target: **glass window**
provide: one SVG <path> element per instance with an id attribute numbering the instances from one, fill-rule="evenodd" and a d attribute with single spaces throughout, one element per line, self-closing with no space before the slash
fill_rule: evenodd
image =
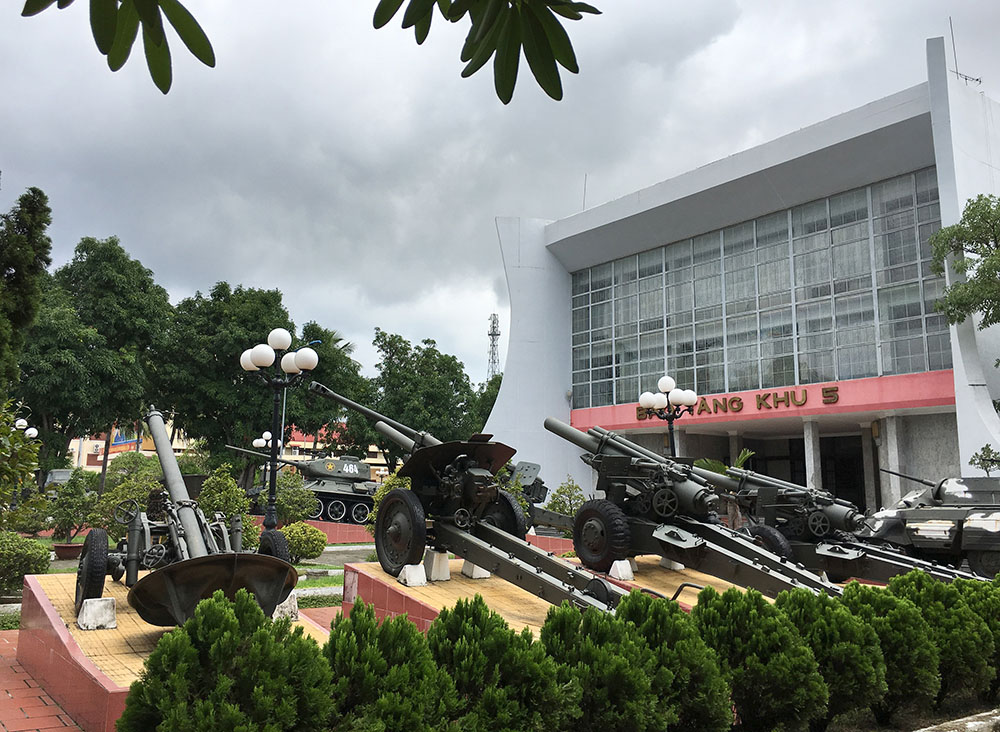
<path id="1" fill-rule="evenodd" d="M 589 311 L 586 307 L 579 309 L 574 309 L 572 313 L 572 331 L 574 334 L 588 331 L 590 327 Z"/>
<path id="2" fill-rule="evenodd" d="M 690 239 L 685 241 L 674 243 L 665 247 L 665 269 L 669 271 L 680 268 L 690 267 L 692 263 L 692 252 Z"/>
<path id="3" fill-rule="evenodd" d="M 633 255 L 614 261 L 614 284 L 619 285 L 635 281 L 638 277 L 637 266 L 637 257 Z"/>
<path id="4" fill-rule="evenodd" d="M 696 391 L 700 394 L 714 394 L 721 393 L 726 391 L 724 366 L 718 365 L 699 366 L 696 370 Z"/>
<path id="5" fill-rule="evenodd" d="M 664 336 L 663 332 L 655 332 L 646 334 L 639 336 L 640 359 L 644 362 L 652 360 L 656 360 L 660 362 L 661 370 L 664 354 Z"/>
<path id="6" fill-rule="evenodd" d="M 591 290 L 597 290 L 610 287 L 612 283 L 612 263 L 608 263 L 591 268 Z"/>
<path id="7" fill-rule="evenodd" d="M 591 383 L 591 400 L 594 407 L 611 405 L 613 402 L 613 383 L 610 379 L 606 381 Z"/>
<path id="8" fill-rule="evenodd" d="M 818 351 L 816 352 L 801 353 L 799 357 L 799 383 L 805 384 L 831 381 L 835 380 L 833 351 Z"/>
<path id="9" fill-rule="evenodd" d="M 931 370 L 940 370 L 949 369 L 953 367 L 949 333 L 946 332 L 927 336 L 927 346 L 928 368 Z"/>
<path id="10" fill-rule="evenodd" d="M 627 404 L 637 402 L 639 394 L 639 381 L 638 377 L 633 376 L 631 377 L 621 378 L 616 380 L 615 385 L 616 392 L 615 401 L 618 404 Z"/>
<path id="11" fill-rule="evenodd" d="M 723 231 L 724 250 L 724 254 L 728 257 L 732 255 L 749 252 L 754 249 L 754 231 L 753 222 L 746 222 L 728 228 Z"/>
<path id="12" fill-rule="evenodd" d="M 572 295 L 579 295 L 587 292 L 590 288 L 590 270 L 583 270 L 572 274 Z"/>
<path id="13" fill-rule="evenodd" d="M 664 254 L 663 246 L 659 248 L 638 254 L 638 261 L 639 277 L 642 278 L 662 273 L 664 268 L 663 264 Z"/>
<path id="14" fill-rule="evenodd" d="M 794 358 L 791 354 L 762 359 L 761 368 L 761 384 L 762 388 L 776 387 L 793 385 L 795 383 Z"/>
<path id="15" fill-rule="evenodd" d="M 730 348 L 737 346 L 758 342 L 758 331 L 757 316 L 756 313 L 737 317 L 730 317 L 726 319 L 727 339 L 727 343 Z"/>
<path id="16" fill-rule="evenodd" d="M 573 408 L 575 409 L 590 408 L 590 384 L 573 385 Z"/>
<path id="17" fill-rule="evenodd" d="M 779 242 L 788 242 L 788 220 L 786 211 L 780 211 L 773 214 L 756 219 L 755 223 L 757 244 L 758 248 L 764 247 Z"/>
<path id="18" fill-rule="evenodd" d="M 832 228 L 867 219 L 868 211 L 867 192 L 865 188 L 860 188 L 831 197 L 829 202 L 830 210 L 830 223 Z"/>
<path id="19" fill-rule="evenodd" d="M 695 264 L 699 264 L 716 261 L 721 258 L 721 241 L 719 232 L 713 232 L 693 238 L 692 243 L 693 260 Z"/>
<path id="20" fill-rule="evenodd" d="M 827 203 L 824 199 L 806 204 L 792 209 L 792 215 L 793 237 L 800 237 L 828 229 L 827 208 Z"/>
<path id="21" fill-rule="evenodd" d="M 591 306 L 590 311 L 591 327 L 595 329 L 610 327 L 612 323 L 612 311 L 610 301 L 604 303 L 596 304 Z"/>
<path id="22" fill-rule="evenodd" d="M 635 294 L 627 297 L 615 300 L 615 324 L 621 324 L 632 323 L 638 320 L 638 298 Z"/>
<path id="23" fill-rule="evenodd" d="M 699 323 L 695 325 L 695 347 L 696 353 L 706 350 L 713 349 L 721 349 L 723 345 L 723 329 L 721 320 L 708 321 L 710 322 Z"/>
<path id="24" fill-rule="evenodd" d="M 924 260 L 932 258 L 932 251 L 929 240 L 932 235 L 941 229 L 941 224 L 939 220 L 920 225 L 918 228 L 919 246 L 920 258 Z"/>
<path id="25" fill-rule="evenodd" d="M 777 310 L 763 311 L 760 314 L 760 340 L 762 343 L 773 339 L 790 337 L 793 333 L 791 308 L 782 308 Z"/>
<path id="26" fill-rule="evenodd" d="M 867 240 L 859 240 L 853 242 L 833 247 L 831 254 L 833 269 L 833 275 L 835 279 L 842 279 L 871 272 L 871 265 L 869 248 Z M 868 284 L 872 283 L 869 277 Z"/>
<path id="27" fill-rule="evenodd" d="M 835 301 L 836 325 L 837 329 L 848 328 L 853 328 L 874 322 L 874 307 L 871 292 L 837 297 Z"/>
<path id="28" fill-rule="evenodd" d="M 877 217 L 882 216 L 907 208 L 912 208 L 914 204 L 914 188 L 913 177 L 908 174 L 871 186 L 872 197 L 873 215 Z"/>
<path id="29" fill-rule="evenodd" d="M 702 278 L 695 278 L 694 285 L 695 305 L 699 308 L 707 307 L 721 304 L 722 300 L 722 284 L 721 277 L 717 274 Z"/>
<path id="30" fill-rule="evenodd" d="M 889 341 L 883 344 L 884 369 L 886 373 L 891 374 L 913 373 L 923 371 L 925 367 L 924 338 L 920 337 Z"/>
<path id="31" fill-rule="evenodd" d="M 573 370 L 575 371 L 586 370 L 590 368 L 590 350 L 589 346 L 573 348 Z"/>
<path id="32" fill-rule="evenodd" d="M 641 293 L 638 297 L 638 311 L 640 320 L 647 320 L 664 314 L 663 297 L 663 293 L 662 288 L 654 291 Z"/>
<path id="33" fill-rule="evenodd" d="M 744 361 L 734 361 L 729 363 L 729 391 L 741 391 L 759 388 L 760 382 L 758 361 L 755 359 Z"/>
<path id="34" fill-rule="evenodd" d="M 668 329 L 665 336 L 666 352 L 668 356 L 674 356 L 694 352 L 694 345 L 693 328 L 689 326 L 684 327 Z"/>
<path id="35" fill-rule="evenodd" d="M 936 168 L 932 167 L 915 173 L 916 195 L 917 205 L 932 202 L 936 202 L 939 198 L 937 181 L 936 176 Z"/>
<path id="36" fill-rule="evenodd" d="M 790 269 L 787 257 L 782 261 L 763 264 L 758 264 L 757 271 L 758 288 L 760 295 L 788 292 L 790 288 Z M 764 306 L 763 300 L 760 305 Z"/>
<path id="37" fill-rule="evenodd" d="M 918 283 L 913 283 L 891 287 L 883 288 L 878 290 L 879 316 L 880 321 L 885 322 L 921 315 L 921 302 L 920 287 Z"/>
<path id="38" fill-rule="evenodd" d="M 853 379 L 877 376 L 876 348 L 873 340 L 870 342 L 859 345 L 837 349 L 838 379 Z"/>
<path id="39" fill-rule="evenodd" d="M 800 286 L 817 284 L 823 282 L 829 282 L 831 274 L 830 250 L 821 250 L 795 256 L 794 260 L 795 276 L 795 284 Z"/>
<path id="40" fill-rule="evenodd" d="M 918 253 L 915 228 L 910 227 L 875 237 L 876 263 L 877 268 L 888 268 L 896 265 L 913 263 L 918 261 Z"/>
<path id="41" fill-rule="evenodd" d="M 806 335 L 829 331 L 832 327 L 831 300 L 824 300 L 811 303 L 796 305 L 796 317 L 798 335 Z"/>

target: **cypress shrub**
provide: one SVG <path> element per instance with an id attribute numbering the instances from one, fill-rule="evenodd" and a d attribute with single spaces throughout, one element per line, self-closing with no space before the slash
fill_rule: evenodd
<path id="1" fill-rule="evenodd" d="M 797 730 L 813 719 L 825 717 L 828 692 L 812 652 L 788 618 L 756 591 L 731 588 L 721 595 L 709 586 L 701 592 L 692 616 L 704 640 L 718 655 L 723 676 L 729 682 L 734 706 L 742 729 L 751 732 L 770 732 L 774 730 Z"/>
<path id="2" fill-rule="evenodd" d="M 20 592 L 23 586 L 23 577 L 27 574 L 44 574 L 49 569 L 50 555 L 48 548 L 38 541 L 23 537 L 11 531 L 0 531 L 0 594 L 11 594 Z"/>
<path id="3" fill-rule="evenodd" d="M 478 594 L 471 600 L 460 600 L 451 610 L 443 609 L 429 629 L 426 637 L 433 657 L 453 678 L 459 699 L 459 729 L 487 732 L 494 730 L 555 730 L 571 728 L 573 719 L 579 715 L 580 689 L 575 684 L 559 684 L 557 663 L 547 656 L 541 644 L 534 642 L 530 631 L 526 629 L 519 634 L 510 629 L 503 618 L 490 610 Z"/>
<path id="4" fill-rule="evenodd" d="M 621 601 L 616 611 L 617 617 L 636 626 L 656 658 L 657 665 L 671 670 L 674 676 L 668 688 L 663 693 L 663 698 L 677 715 L 676 729 L 704 732 L 723 732 L 732 726 L 732 711 L 730 701 L 730 691 L 720 671 L 716 654 L 704 642 L 691 619 L 676 603 L 635 591 Z"/>
<path id="5" fill-rule="evenodd" d="M 289 619 L 268 620 L 249 593 L 241 589 L 232 603 L 219 591 L 199 604 L 192 619 L 162 637 L 147 660 L 140 678 L 131 685 L 124 712 L 117 725 L 118 732 L 200 732 L 204 730 L 317 731 L 326 729 L 331 709 L 331 672 L 316 643 L 299 628 L 292 629 Z"/>
<path id="6" fill-rule="evenodd" d="M 936 579 L 921 570 L 913 570 L 907 574 L 893 577 L 888 584 L 889 591 L 914 603 L 930 626 L 932 640 L 938 648 L 941 685 L 937 699 L 938 706 L 948 693 L 965 686 L 979 693 L 986 693 L 997 672 L 991 664 L 994 646 L 992 634 L 984 621 L 968 607 L 957 588 Z"/>
<path id="7" fill-rule="evenodd" d="M 842 603 L 824 594 L 817 595 L 803 588 L 780 593 L 775 603 L 788 617 L 812 650 L 830 693 L 826 716 L 814 720 L 810 726 L 811 730 L 822 732 L 836 715 L 880 702 L 886 693 L 885 664 L 877 635 L 874 630 L 852 614 Z"/>
<path id="8" fill-rule="evenodd" d="M 887 691 L 882 700 L 870 705 L 878 724 L 887 725 L 895 713 L 905 704 L 925 705 L 932 701 L 939 690 L 940 678 L 938 673 L 939 653 L 931 638 L 931 629 L 914 604 L 883 589 L 851 582 L 845 589 L 841 602 L 857 617 L 874 630 L 878 638 L 886 668 L 885 676 Z"/>
<path id="9" fill-rule="evenodd" d="M 676 721 L 678 716 L 669 697 L 674 676 L 671 669 L 657 665 L 656 658 L 634 624 L 610 614 L 589 610 L 581 614 L 580 610 L 564 602 L 560 607 L 550 609 L 540 633 L 540 639 L 549 655 L 562 665 L 561 672 L 563 680 L 577 682 L 583 691 L 580 707 L 583 716 L 572 728 L 581 732 L 605 732 L 609 730 L 651 731 L 662 730 Z"/>
<path id="10" fill-rule="evenodd" d="M 990 663 L 997 671 L 986 695 L 987 700 L 995 700 L 1000 689 L 1000 587 L 994 582 L 987 582 L 976 580 L 956 579 L 952 584 L 959 592 L 966 603 L 986 624 L 993 636 L 994 644 Z"/>
<path id="11" fill-rule="evenodd" d="M 287 539 L 292 563 L 297 564 L 304 559 L 313 559 L 319 557 L 323 552 L 326 546 L 326 534 L 322 531 L 301 521 L 283 527 L 280 530 Z"/>
<path id="12" fill-rule="evenodd" d="M 333 730 L 376 729 L 428 732 L 444 726 L 455 712 L 457 701 L 454 681 L 434 662 L 426 637 L 404 616 L 386 620 L 379 626 L 372 605 L 357 603 L 348 617 L 338 615 L 331 627 L 330 637 L 323 650 L 333 672 Z"/>

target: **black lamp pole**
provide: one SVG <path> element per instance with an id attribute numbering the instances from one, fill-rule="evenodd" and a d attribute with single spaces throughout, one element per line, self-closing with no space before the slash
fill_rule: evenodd
<path id="1" fill-rule="evenodd" d="M 670 456 L 676 459 L 676 453 L 674 431 L 674 422 L 685 414 L 695 414 L 694 407 L 698 398 L 694 390 L 683 390 L 678 388 L 674 379 L 666 375 L 659 380 L 657 386 L 660 393 L 644 392 L 639 396 L 639 407 L 644 410 L 646 418 L 655 417 L 668 422 Z"/>
<path id="2" fill-rule="evenodd" d="M 647 417 L 655 417 L 668 422 L 668 428 L 670 455 L 673 458 L 677 458 L 676 454 L 674 432 L 674 421 L 678 419 L 685 414 L 694 414 L 694 406 L 669 405 L 665 408 L 661 409 L 645 408 Z"/>

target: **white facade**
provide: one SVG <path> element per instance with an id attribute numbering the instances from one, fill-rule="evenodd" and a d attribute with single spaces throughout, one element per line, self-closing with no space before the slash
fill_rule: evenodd
<path id="1" fill-rule="evenodd" d="M 498 220 L 498 232 L 510 294 L 511 324 L 504 380 L 486 430 L 518 449 L 518 458 L 541 463 L 545 481 L 552 487 L 571 475 L 585 488 L 593 485 L 592 471 L 579 460 L 580 450 L 545 431 L 542 424 L 546 416 L 586 425 L 609 411 L 572 409 L 571 273 L 682 240 L 916 171 L 936 168 L 941 226 L 958 222 L 966 200 L 980 193 L 1000 194 L 1000 106 L 947 71 L 944 40 L 938 37 L 927 42 L 928 82 L 605 204 L 555 222 L 509 218 Z M 1000 397 L 1000 373 L 991 366 L 1000 353 L 1000 336 L 967 323 L 950 329 L 954 384 L 954 406 L 912 404 L 906 410 L 889 401 L 817 416 L 706 424 L 678 421 L 679 443 L 735 451 L 743 434 L 785 434 L 807 440 L 805 460 L 811 484 L 817 478 L 820 433 L 864 435 L 865 494 L 873 493 L 872 464 L 926 475 L 928 455 L 950 474 L 977 475 L 967 461 L 987 441 L 1000 448 L 1000 424 L 990 399 Z M 662 424 L 635 423 L 619 427 L 644 444 L 660 447 Z M 907 433 L 932 427 L 942 439 Z M 889 494 L 898 495 L 901 489 L 898 479 L 890 479 Z"/>

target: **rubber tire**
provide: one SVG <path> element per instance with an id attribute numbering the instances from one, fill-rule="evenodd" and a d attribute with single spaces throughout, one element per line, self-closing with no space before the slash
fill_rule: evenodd
<path id="1" fill-rule="evenodd" d="M 313 508 L 308 517 L 311 520 L 322 520 L 326 507 L 323 501 L 317 496 L 314 497 L 316 503 Z"/>
<path id="2" fill-rule="evenodd" d="M 76 582 L 75 603 L 75 614 L 78 615 L 85 599 L 93 599 L 102 597 L 108 562 L 108 553 L 107 534 L 104 529 L 92 529 L 86 536 L 79 562 Z"/>
<path id="3" fill-rule="evenodd" d="M 375 539 L 376 551 L 380 564 L 385 572 L 396 578 L 406 565 L 421 563 L 426 545 L 426 518 L 424 509 L 418 498 L 412 491 L 404 489 L 394 489 L 385 495 L 378 507 L 375 528 Z M 389 532 L 394 526 L 401 533 L 395 541 Z"/>
<path id="4" fill-rule="evenodd" d="M 287 539 L 284 534 L 275 529 L 264 530 L 261 535 L 257 554 L 265 555 L 274 557 L 290 563 L 291 557 Z"/>
<path id="5" fill-rule="evenodd" d="M 497 500 L 487 506 L 480 520 L 524 541 L 527 531 L 527 521 L 522 507 L 515 497 L 507 491 L 499 490 Z"/>
<path id="6" fill-rule="evenodd" d="M 988 551 L 969 551 L 967 556 L 970 568 L 977 574 L 993 579 L 1000 570 L 1000 551 Z"/>
<path id="7" fill-rule="evenodd" d="M 616 504 L 606 499 L 597 499 L 585 502 L 575 514 L 573 535 L 574 547 L 578 557 L 585 566 L 600 572 L 607 572 L 615 561 L 628 558 L 631 542 L 630 529 L 625 514 Z M 585 543 L 585 527 L 592 522 L 599 528 L 601 534 L 598 540 L 591 546 Z"/>
<path id="8" fill-rule="evenodd" d="M 329 519 L 334 522 L 342 522 L 347 515 L 347 507 L 345 503 L 338 499 L 333 499 L 327 505 L 326 510 L 326 514 Z M 342 507 L 343 511 L 338 517 L 336 517 L 339 511 L 335 511 L 335 507 Z"/>
<path id="9" fill-rule="evenodd" d="M 789 541 L 779 530 L 774 527 L 761 524 L 748 526 L 748 532 L 754 541 L 770 552 L 786 559 L 791 559 L 793 554 L 791 545 Z"/>
<path id="10" fill-rule="evenodd" d="M 351 507 L 350 513 L 352 522 L 359 524 L 365 524 L 370 516 L 371 510 L 365 503 L 358 503 Z M 357 518 L 360 514 L 362 518 Z"/>

